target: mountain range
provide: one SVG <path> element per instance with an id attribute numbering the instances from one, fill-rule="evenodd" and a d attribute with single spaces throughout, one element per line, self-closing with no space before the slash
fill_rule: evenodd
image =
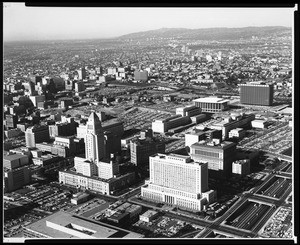
<path id="1" fill-rule="evenodd" d="M 163 28 L 159 29 L 133 33 L 127 34 L 119 37 L 119 39 L 134 39 L 157 38 L 167 38 L 188 39 L 211 40 L 234 40 L 242 38 L 250 38 L 253 36 L 260 37 L 264 37 L 274 35 L 279 36 L 292 35 L 292 28 L 288 27 L 278 26 L 267 26 L 263 27 L 254 27 L 232 28 L 223 28 L 225 27 L 217 28 L 203 28 L 199 29 L 177 28 Z"/>

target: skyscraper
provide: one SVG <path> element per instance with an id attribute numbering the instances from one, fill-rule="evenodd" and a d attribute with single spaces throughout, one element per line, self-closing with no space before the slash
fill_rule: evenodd
<path id="1" fill-rule="evenodd" d="M 87 126 L 87 133 L 85 137 L 85 155 L 86 159 L 93 161 L 93 162 L 101 160 L 104 156 L 104 135 L 103 130 L 100 119 L 99 118 L 95 112 L 92 112 L 88 119 Z"/>
<path id="2" fill-rule="evenodd" d="M 25 133 L 26 146 L 29 147 L 35 147 L 36 142 L 37 143 L 48 142 L 50 139 L 49 131 L 49 127 L 45 125 L 37 125 L 27 128 L 26 132 Z"/>

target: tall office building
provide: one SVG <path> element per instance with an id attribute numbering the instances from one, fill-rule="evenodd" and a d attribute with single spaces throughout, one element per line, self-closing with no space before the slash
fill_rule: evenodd
<path id="1" fill-rule="evenodd" d="M 106 159 L 110 159 L 111 154 L 118 153 L 121 151 L 121 137 L 109 131 L 105 131 L 104 134 L 104 156 L 102 156 Z"/>
<path id="2" fill-rule="evenodd" d="M 17 127 L 18 117 L 17 115 L 6 115 L 6 127 L 9 129 L 15 129 Z"/>
<path id="3" fill-rule="evenodd" d="M 140 138 L 134 139 L 130 141 L 131 162 L 137 166 L 140 167 L 147 167 L 148 169 L 149 163 L 149 157 L 154 154 L 159 153 L 165 153 L 165 143 L 157 139 L 153 138 L 153 133 L 151 129 L 147 129 L 149 130 L 142 131 L 141 134 Z"/>
<path id="4" fill-rule="evenodd" d="M 94 162 L 100 161 L 104 156 L 105 155 L 104 148 L 104 135 L 103 130 L 100 119 L 99 118 L 95 112 L 92 112 L 88 119 L 87 126 L 87 132 L 85 138 L 85 158 Z"/>
<path id="5" fill-rule="evenodd" d="M 232 163 L 235 157 L 236 151 L 236 144 L 232 142 L 226 141 L 221 142 L 220 144 L 216 144 L 215 141 L 207 142 L 203 141 L 201 142 L 195 143 L 190 146 L 191 151 L 190 152 L 192 159 L 196 161 L 203 161 L 208 162 L 208 167 L 209 171 L 212 176 L 224 178 L 228 177 L 231 173 L 231 169 Z"/>
<path id="6" fill-rule="evenodd" d="M 75 92 L 81 92 L 85 90 L 85 86 L 83 82 L 77 81 L 75 84 L 75 88 L 74 86 Z"/>
<path id="7" fill-rule="evenodd" d="M 30 183 L 31 179 L 31 173 L 30 169 L 28 165 L 29 163 L 29 159 L 27 155 L 15 154 L 11 155 L 3 156 L 3 160 L 4 180 L 4 191 L 6 192 L 10 192 L 18 189 L 23 187 L 25 185 Z"/>
<path id="8" fill-rule="evenodd" d="M 77 70 L 78 75 L 78 79 L 81 80 L 85 79 L 87 75 L 87 73 L 85 69 L 86 68 L 79 68 L 81 69 Z"/>
<path id="9" fill-rule="evenodd" d="M 204 203 L 213 201 L 215 197 L 215 192 L 208 189 L 208 172 L 207 163 L 203 162 L 193 162 L 189 156 L 185 156 L 174 154 L 157 154 L 150 157 L 150 178 L 146 185 L 142 187 L 141 192 L 143 198 L 154 200 L 152 201 L 163 202 L 171 205 L 175 205 L 184 208 L 201 211 Z"/>
<path id="10" fill-rule="evenodd" d="M 253 105 L 270 106 L 273 104 L 273 97 L 274 89 L 273 85 L 268 85 L 261 82 L 253 82 L 255 83 L 240 84 L 240 103 L 245 104 Z"/>
<path id="11" fill-rule="evenodd" d="M 35 147 L 36 143 L 48 142 L 50 139 L 49 131 L 49 127 L 45 125 L 36 125 L 26 129 L 25 135 L 26 145 L 28 147 Z"/>

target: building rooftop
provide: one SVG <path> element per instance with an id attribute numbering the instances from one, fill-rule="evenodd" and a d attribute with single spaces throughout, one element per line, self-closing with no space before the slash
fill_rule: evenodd
<path id="1" fill-rule="evenodd" d="M 157 214 L 158 212 L 154 210 L 148 210 L 144 213 L 140 215 L 142 216 L 147 217 L 150 217 Z"/>
<path id="2" fill-rule="evenodd" d="M 199 98 L 192 101 L 197 102 L 212 103 L 225 103 L 230 101 L 222 98 L 212 97 L 206 97 L 204 98 Z"/>
<path id="3" fill-rule="evenodd" d="M 11 155 L 3 155 L 3 160 L 11 161 L 23 158 L 28 158 L 28 156 L 26 155 L 17 154 L 13 154 Z"/>
<path id="4" fill-rule="evenodd" d="M 217 148 L 221 149 L 220 148 L 224 149 L 230 146 L 235 145 L 235 143 L 228 141 L 224 141 L 219 144 L 214 145 L 214 142 L 210 142 L 202 141 L 203 142 L 198 142 L 191 145 L 191 147 L 204 147 L 202 146 L 213 148 Z"/>
<path id="5" fill-rule="evenodd" d="M 26 228 L 43 234 L 50 237 L 55 238 L 95 238 L 124 237 L 134 237 L 136 238 L 143 236 L 137 233 L 133 233 L 129 231 L 121 230 L 119 228 L 104 224 L 105 223 L 96 222 L 83 219 L 63 211 L 58 212 L 40 220 L 27 226 Z M 119 233 L 119 236 L 116 234 Z"/>
<path id="6" fill-rule="evenodd" d="M 118 176 L 108 179 L 104 179 L 97 176 L 86 176 L 80 173 L 74 172 L 76 171 L 67 170 L 65 171 L 61 171 L 59 172 L 63 172 L 75 175 L 82 176 L 87 178 L 96 180 L 104 182 L 109 183 L 113 182 L 125 176 L 132 174 L 132 172 L 131 172 Z M 101 163 L 107 163 L 105 162 L 101 161 L 103 162 Z"/>

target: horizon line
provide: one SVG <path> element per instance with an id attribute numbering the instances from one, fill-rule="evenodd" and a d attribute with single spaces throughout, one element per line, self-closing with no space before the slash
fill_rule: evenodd
<path id="1" fill-rule="evenodd" d="M 156 29 L 151 29 L 149 30 L 132 32 L 118 36 L 106 37 L 98 37 L 80 38 L 76 38 L 64 39 L 66 38 L 60 39 L 33 39 L 13 40 L 4 40 L 4 37 L 3 40 L 3 44 L 5 43 L 18 42 L 29 42 L 48 41 L 75 41 L 94 40 L 117 39 L 123 36 L 139 33 L 153 31 L 155 31 L 163 29 L 181 29 L 192 30 L 211 29 L 234 29 L 253 28 L 257 28 L 272 27 L 276 27 L 293 28 L 293 26 L 276 25 L 264 26 L 266 25 L 262 26 L 254 26 L 234 27 L 213 27 L 197 28 L 177 27 L 163 27 Z"/>

